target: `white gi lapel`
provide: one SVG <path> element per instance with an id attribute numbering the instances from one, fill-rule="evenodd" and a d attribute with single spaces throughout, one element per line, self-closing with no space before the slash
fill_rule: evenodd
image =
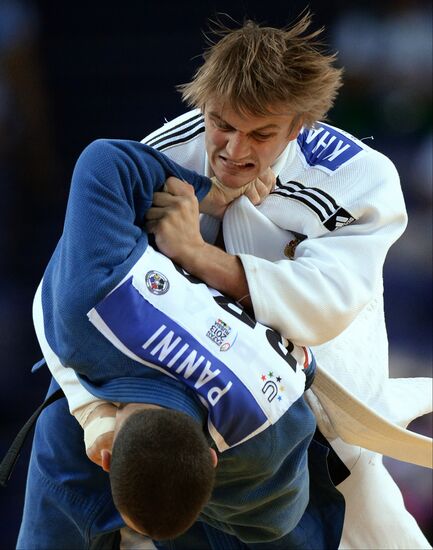
<path id="1" fill-rule="evenodd" d="M 272 261 L 287 259 L 284 252 L 288 243 L 295 238 L 294 234 L 277 226 L 260 212 L 246 197 L 242 196 L 228 207 L 223 220 L 223 228 L 224 242 L 228 253 L 233 254 L 241 253 L 251 254 Z"/>

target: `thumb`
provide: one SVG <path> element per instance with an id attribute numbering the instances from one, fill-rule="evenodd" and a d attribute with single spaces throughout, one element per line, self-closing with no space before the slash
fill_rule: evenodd
<path id="1" fill-rule="evenodd" d="M 264 184 L 267 189 L 269 189 L 269 192 L 272 191 L 275 186 L 276 182 L 276 176 L 271 167 L 268 167 L 266 171 L 261 174 L 258 179 Z"/>
<path id="2" fill-rule="evenodd" d="M 189 195 L 194 194 L 194 189 L 192 185 L 173 176 L 167 177 L 164 187 L 164 191 L 176 196 Z"/>

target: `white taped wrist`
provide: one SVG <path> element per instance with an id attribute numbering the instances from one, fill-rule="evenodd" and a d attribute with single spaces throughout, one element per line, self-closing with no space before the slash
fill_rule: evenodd
<path id="1" fill-rule="evenodd" d="M 84 431 L 84 436 L 85 446 L 88 450 L 95 442 L 98 437 L 106 433 L 113 432 L 115 428 L 116 418 L 114 415 L 109 417 L 103 417 L 97 418 L 91 421 Z"/>
<path id="2" fill-rule="evenodd" d="M 97 408 L 102 405 L 108 402 L 101 400 L 97 400 L 90 403 L 72 411 L 72 414 L 83 428 L 90 414 Z"/>

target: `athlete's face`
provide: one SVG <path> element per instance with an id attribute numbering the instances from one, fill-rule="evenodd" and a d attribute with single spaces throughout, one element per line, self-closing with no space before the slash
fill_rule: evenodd
<path id="1" fill-rule="evenodd" d="M 228 187 L 237 188 L 246 184 L 263 174 L 274 162 L 282 152 L 290 141 L 296 138 L 300 129 L 301 123 L 294 125 L 294 115 L 279 114 L 276 108 L 276 113 L 268 116 L 240 115 L 229 106 L 212 98 L 206 104 L 204 112 L 205 118 L 205 132 L 206 148 L 212 170 L 217 178 Z"/>

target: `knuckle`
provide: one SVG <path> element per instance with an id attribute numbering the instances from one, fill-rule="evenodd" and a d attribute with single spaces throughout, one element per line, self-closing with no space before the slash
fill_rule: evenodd
<path id="1" fill-rule="evenodd" d="M 191 196 L 194 196 L 194 191 L 193 186 L 185 182 L 185 187 L 184 187 L 187 194 Z"/>

